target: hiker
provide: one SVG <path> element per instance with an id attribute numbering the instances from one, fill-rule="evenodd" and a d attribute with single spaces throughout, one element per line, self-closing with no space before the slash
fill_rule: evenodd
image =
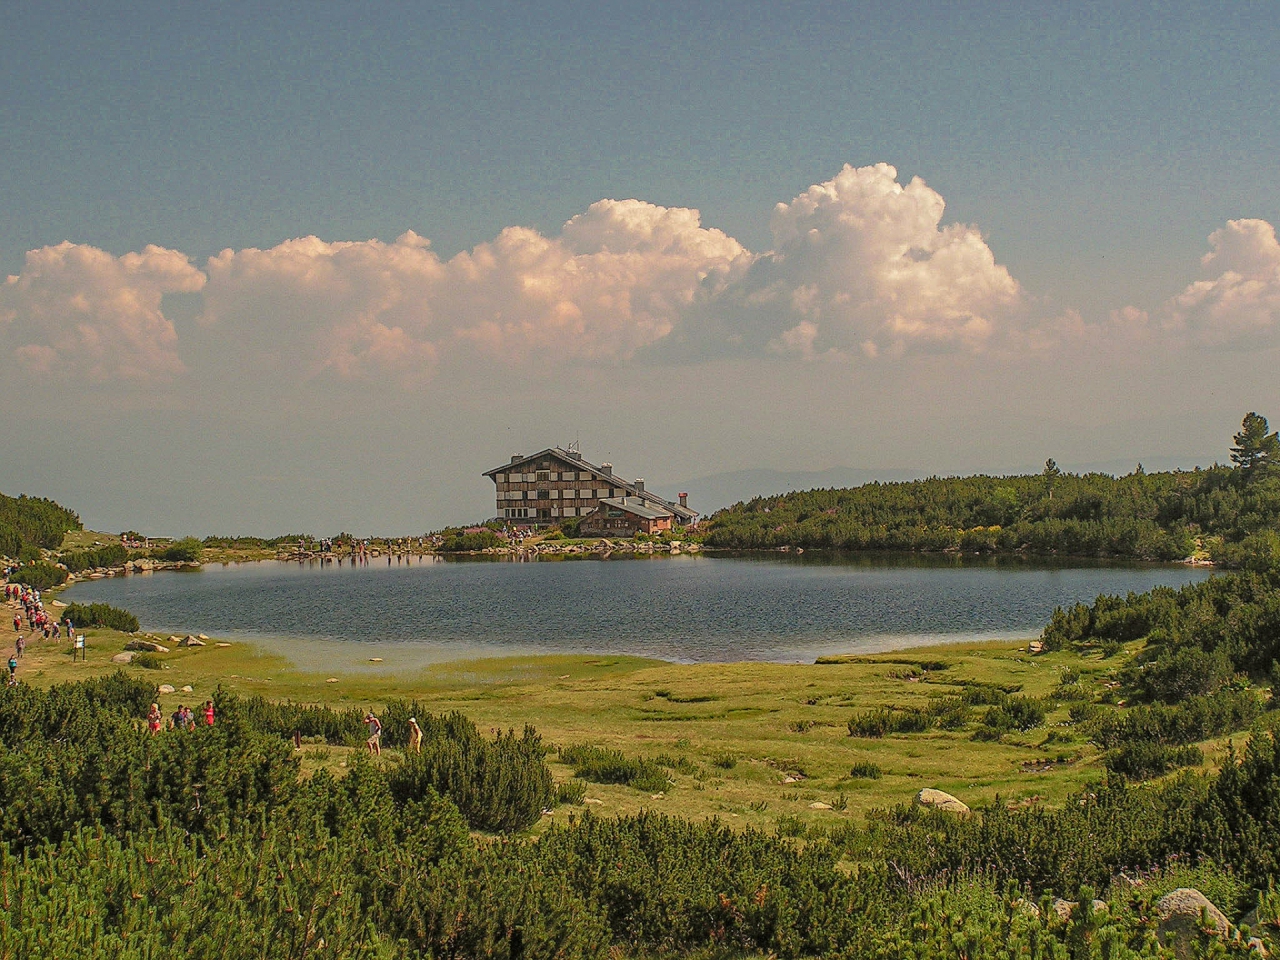
<path id="1" fill-rule="evenodd" d="M 408 750 L 413 753 L 420 754 L 423 736 L 423 732 L 414 717 L 410 717 L 408 721 L 410 731 L 408 745 Z"/>
<path id="2" fill-rule="evenodd" d="M 18 663 L 15 656 L 11 656 L 8 661 L 9 675 L 8 685 L 12 686 L 16 685 L 16 671 Z"/>
<path id="3" fill-rule="evenodd" d="M 365 717 L 363 722 L 368 726 L 370 734 L 367 743 L 369 752 L 375 755 L 380 755 L 380 737 L 382 730 L 382 724 L 374 714 L 370 713 Z"/>
<path id="4" fill-rule="evenodd" d="M 215 714 L 214 707 L 212 700 L 207 700 L 203 709 L 205 724 L 208 728 L 214 725 Z"/>
<path id="5" fill-rule="evenodd" d="M 163 718 L 158 703 L 153 702 L 147 716 L 148 730 L 151 735 L 157 735 L 160 731 Z"/>

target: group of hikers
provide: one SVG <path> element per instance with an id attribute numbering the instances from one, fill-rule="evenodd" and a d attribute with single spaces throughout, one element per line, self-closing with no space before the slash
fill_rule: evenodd
<path id="1" fill-rule="evenodd" d="M 14 651 L 8 662 L 9 672 L 8 683 L 11 687 L 17 683 L 16 673 L 19 661 L 26 649 L 26 638 L 22 632 L 25 618 L 28 632 L 34 635 L 42 635 L 45 640 L 60 639 L 64 628 L 67 637 L 72 636 L 73 624 L 69 618 L 61 623 L 46 612 L 39 591 L 20 584 L 6 583 L 4 587 L 4 600 L 16 607 L 13 618 L 13 627 L 16 634 Z"/>
<path id="2" fill-rule="evenodd" d="M 188 706 L 180 705 L 170 717 L 168 729 L 193 731 L 197 728 L 196 713 Z M 159 705 L 153 702 L 147 716 L 148 731 L 154 736 L 161 731 L 164 721 Z M 213 727 L 215 722 L 215 709 L 212 700 L 207 700 L 202 708 L 203 720 L 203 726 Z"/>
<path id="3" fill-rule="evenodd" d="M 374 755 L 381 755 L 381 749 L 380 740 L 383 727 L 381 721 L 370 711 L 365 717 L 363 721 L 369 731 L 369 736 L 366 742 L 367 749 Z M 423 736 L 423 732 L 414 717 L 410 717 L 408 721 L 409 731 L 409 738 L 406 752 L 421 753 L 421 747 Z"/>

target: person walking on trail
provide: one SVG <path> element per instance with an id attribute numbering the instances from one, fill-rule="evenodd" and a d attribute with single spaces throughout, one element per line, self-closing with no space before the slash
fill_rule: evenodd
<path id="1" fill-rule="evenodd" d="M 410 730 L 408 745 L 408 751 L 417 754 L 421 754 L 421 746 L 423 737 L 423 733 L 415 718 L 410 716 L 408 723 Z"/>
<path id="2" fill-rule="evenodd" d="M 210 727 L 214 725 L 215 714 L 213 700 L 207 700 L 203 708 L 205 726 Z"/>
<path id="3" fill-rule="evenodd" d="M 18 664 L 16 656 L 11 656 L 8 661 L 9 673 L 8 685 L 12 686 L 16 685 L 16 671 Z"/>
<path id="4" fill-rule="evenodd" d="M 152 703 L 147 716 L 148 730 L 151 735 L 157 735 L 160 731 L 163 720 L 161 712 L 157 703 Z"/>
<path id="5" fill-rule="evenodd" d="M 367 726 L 370 734 L 367 741 L 367 745 L 369 752 L 375 755 L 380 755 L 380 738 L 382 730 L 382 724 L 374 714 L 368 713 L 363 721 Z"/>

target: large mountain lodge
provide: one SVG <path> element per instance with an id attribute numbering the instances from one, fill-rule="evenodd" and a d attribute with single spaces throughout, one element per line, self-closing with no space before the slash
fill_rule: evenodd
<path id="1" fill-rule="evenodd" d="M 628 517 L 643 514 L 648 523 L 639 528 L 642 533 L 657 527 L 668 528 L 671 524 L 690 525 L 696 522 L 698 514 L 687 507 L 687 494 L 679 494 L 679 503 L 672 503 L 646 490 L 643 478 L 627 481 L 613 473 L 612 464 L 606 463 L 597 466 L 586 461 L 577 450 L 552 447 L 530 456 L 513 455 L 510 462 L 482 474 L 495 482 L 497 518 L 523 525 L 552 523 L 563 518 L 585 518 L 604 519 L 609 507 L 601 507 L 601 501 L 614 501 L 613 512 L 617 512 L 617 501 L 624 500 Z M 609 528 L 622 533 L 621 525 L 614 524 Z M 664 527 L 661 522 L 662 514 L 670 518 Z M 614 521 L 622 518 L 609 516 Z"/>

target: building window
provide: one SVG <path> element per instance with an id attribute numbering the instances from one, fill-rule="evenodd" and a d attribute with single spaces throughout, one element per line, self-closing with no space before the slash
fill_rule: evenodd
<path id="1" fill-rule="evenodd" d="M 550 494 L 549 490 L 545 489 L 539 489 L 536 493 L 536 499 L 541 500 L 545 500 L 550 498 Z"/>
<path id="2" fill-rule="evenodd" d="M 549 471 L 543 470 L 539 470 L 536 474 L 536 482 L 548 482 L 550 479 L 550 475 Z"/>

